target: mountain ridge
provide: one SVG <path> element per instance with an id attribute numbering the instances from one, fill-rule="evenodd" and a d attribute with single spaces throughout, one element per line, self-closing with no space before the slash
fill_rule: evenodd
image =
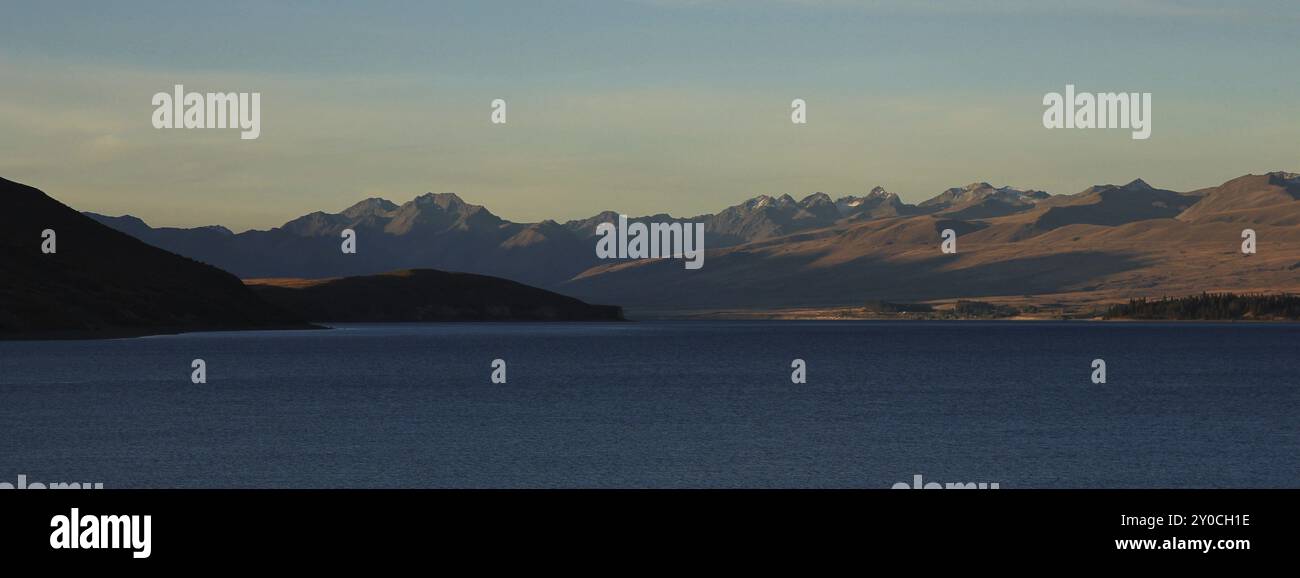
<path id="1" fill-rule="evenodd" d="M 852 300 L 866 294 L 893 299 L 921 296 L 942 297 L 942 291 L 914 287 L 916 283 L 964 283 L 950 293 L 976 297 L 1016 290 L 1008 277 L 997 279 L 999 267 L 1041 274 L 1021 292 L 1068 292 L 1177 286 L 1177 274 L 1156 272 L 1156 280 L 1134 278 L 1179 251 L 1170 243 L 1196 243 L 1213 238 L 1230 255 L 1243 225 L 1279 227 L 1263 238 L 1288 240 L 1300 230 L 1300 175 L 1282 171 L 1238 177 L 1212 187 L 1185 192 L 1161 189 L 1138 177 L 1122 185 L 1096 185 L 1066 196 L 979 181 L 945 190 L 918 204 L 908 204 L 879 186 L 860 196 L 814 192 L 797 199 L 789 193 L 757 195 L 714 213 L 683 218 L 664 214 L 628 218 L 633 222 L 668 221 L 704 223 L 708 266 L 696 276 L 667 272 L 670 263 L 601 261 L 594 256 L 595 225 L 617 221 L 619 213 L 607 210 L 584 219 L 522 223 L 508 221 L 452 193 L 426 193 L 400 204 L 377 198 L 364 199 L 338 214 L 310 213 L 279 228 L 220 236 L 212 230 L 154 229 L 141 233 L 163 244 L 195 251 L 194 257 L 226 267 L 245 277 L 336 277 L 426 267 L 499 276 L 601 302 L 662 306 L 677 298 L 686 306 L 779 306 Z M 1059 256 L 1091 242 L 1098 250 L 1077 260 L 1090 275 L 1064 275 L 1058 270 L 1071 262 Z M 961 237 L 959 255 L 945 261 L 936 251 L 941 230 L 952 228 Z M 1234 289 L 1245 274 L 1225 264 L 1216 274 L 1198 277 L 1223 289 Z M 347 227 L 358 232 L 359 255 L 340 256 L 337 233 Z M 717 288 L 723 281 L 702 282 L 728 270 L 734 285 L 751 288 L 752 297 Z M 833 271 L 824 293 L 817 294 L 798 276 L 813 277 Z M 659 299 L 631 287 L 637 285 L 675 287 Z M 890 285 L 862 277 L 868 271 L 903 277 Z M 140 226 L 128 218 L 95 216 L 125 229 Z M 181 242 L 186 236 L 203 235 L 204 242 Z M 1035 247 L 1050 243 L 1058 254 Z M 646 277 L 626 284 L 620 278 Z"/>

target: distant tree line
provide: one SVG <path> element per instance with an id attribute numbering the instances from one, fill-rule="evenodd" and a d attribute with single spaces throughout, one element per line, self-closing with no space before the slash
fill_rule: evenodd
<path id="1" fill-rule="evenodd" d="M 954 307 L 954 312 L 957 317 L 962 318 L 991 318 L 1010 317 L 1018 315 L 1022 312 L 1017 308 L 1009 306 L 990 303 L 981 301 L 965 300 L 958 300 Z"/>
<path id="2" fill-rule="evenodd" d="M 958 300 L 952 309 L 938 310 L 931 305 L 922 303 L 902 303 L 879 300 L 865 302 L 864 309 L 870 313 L 889 314 L 902 317 L 926 319 L 993 319 L 1017 316 L 1025 312 L 1038 312 L 1037 307 L 1028 307 L 1024 309 L 981 301 L 967 300 Z"/>
<path id="3" fill-rule="evenodd" d="M 1164 297 L 1158 300 L 1132 299 L 1126 304 L 1113 305 L 1106 311 L 1105 318 L 1192 320 L 1284 319 L 1295 320 L 1300 319 L 1300 296 L 1289 294 L 1254 294 L 1212 293 L 1205 292 L 1199 295 L 1175 298 Z"/>

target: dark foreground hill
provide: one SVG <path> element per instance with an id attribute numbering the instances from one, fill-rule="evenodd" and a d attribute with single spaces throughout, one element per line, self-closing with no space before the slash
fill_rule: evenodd
<path id="1" fill-rule="evenodd" d="M 481 321 L 497 320 L 526 321 L 614 321 L 623 319 L 621 308 L 616 306 L 591 305 L 570 297 L 507 280 L 483 275 L 419 269 L 399 271 L 377 275 L 315 280 L 293 279 L 256 279 L 246 281 L 261 297 L 306 319 L 325 322 Z"/>
<path id="2" fill-rule="evenodd" d="M 261 299 L 232 274 L 152 246 L 95 221 L 62 204 L 37 189 L 0 178 L 0 275 L 0 338 L 81 338 L 137 335 L 189 331 L 314 327 L 295 316 Z M 42 253 L 43 233 L 46 229 L 54 231 L 55 253 Z"/>

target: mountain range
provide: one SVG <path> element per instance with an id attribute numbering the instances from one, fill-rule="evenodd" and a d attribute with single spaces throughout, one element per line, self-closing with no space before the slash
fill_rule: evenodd
<path id="1" fill-rule="evenodd" d="M 663 214 L 631 218 L 643 222 L 682 221 L 704 223 L 706 255 L 705 268 L 690 272 L 674 260 L 600 261 L 594 255 L 596 225 L 618 219 L 614 210 L 567 222 L 514 223 L 451 193 L 428 193 L 401 204 L 378 198 L 366 199 L 338 213 L 313 212 L 276 228 L 235 233 L 223 227 L 153 228 L 134 217 L 87 216 L 153 245 L 220 267 L 246 279 L 265 277 L 328 278 L 416 268 L 431 268 L 499 276 L 595 302 L 622 304 L 630 310 L 665 313 L 725 309 L 768 309 L 848 306 L 871 298 L 912 301 L 983 297 L 1070 301 L 1096 301 L 1210 290 L 1294 290 L 1300 285 L 1300 174 L 1277 172 L 1239 177 L 1216 186 L 1185 192 L 1155 188 L 1139 178 L 1123 185 L 1097 185 L 1074 194 L 1061 195 L 978 182 L 948 189 L 914 206 L 879 187 L 862 196 L 757 196 L 713 214 L 681 218 Z M 1247 256 L 1239 250 L 1244 227 L 1258 231 L 1259 253 Z M 944 228 L 958 232 L 958 253 L 945 255 L 938 250 Z M 339 249 L 341 230 L 356 230 L 358 253 L 344 256 Z"/>
<path id="2" fill-rule="evenodd" d="M 453 193 L 426 193 L 400 205 L 381 198 L 367 198 L 337 213 L 312 212 L 276 228 L 235 233 L 220 225 L 191 228 L 152 227 L 132 215 L 113 217 L 87 212 L 86 216 L 154 245 L 214 265 L 244 278 L 277 277 L 318 278 L 373 274 L 409 268 L 425 267 L 497 275 L 533 285 L 557 287 L 600 263 L 593 250 L 597 224 L 618 220 L 618 213 L 606 210 L 589 218 L 564 222 L 513 223 L 497 216 L 484 207 L 468 203 Z M 844 196 L 834 200 L 820 191 L 797 201 L 787 194 L 776 197 L 761 195 L 713 214 L 682 218 L 661 214 L 630 218 L 634 222 L 696 221 L 705 225 L 707 248 L 714 249 L 771 239 L 809 230 L 892 217 L 934 214 L 1006 214 L 1025 207 L 1046 193 L 993 187 L 983 182 L 955 188 L 917 206 L 903 203 L 898 196 L 877 187 L 864 196 Z M 339 249 L 340 234 L 347 228 L 358 233 L 360 258 L 343 257 Z"/>

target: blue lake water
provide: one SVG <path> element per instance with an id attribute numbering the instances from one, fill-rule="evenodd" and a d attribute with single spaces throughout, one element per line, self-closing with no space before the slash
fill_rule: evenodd
<path id="1" fill-rule="evenodd" d="M 1001 487 L 1300 487 L 1300 325 L 983 322 L 681 322 L 604 324 L 439 324 L 349 325 L 327 331 L 210 333 L 100 341 L 0 342 L 0 481 L 95 481 L 110 487 L 886 487 L 920 473 L 927 482 L 998 482 Z M 490 383 L 491 360 L 506 359 L 508 384 Z M 807 360 L 808 384 L 790 383 L 793 358 Z M 193 358 L 207 361 L 207 384 L 189 382 Z M 1108 384 L 1091 384 L 1093 358 L 1106 360 Z"/>

